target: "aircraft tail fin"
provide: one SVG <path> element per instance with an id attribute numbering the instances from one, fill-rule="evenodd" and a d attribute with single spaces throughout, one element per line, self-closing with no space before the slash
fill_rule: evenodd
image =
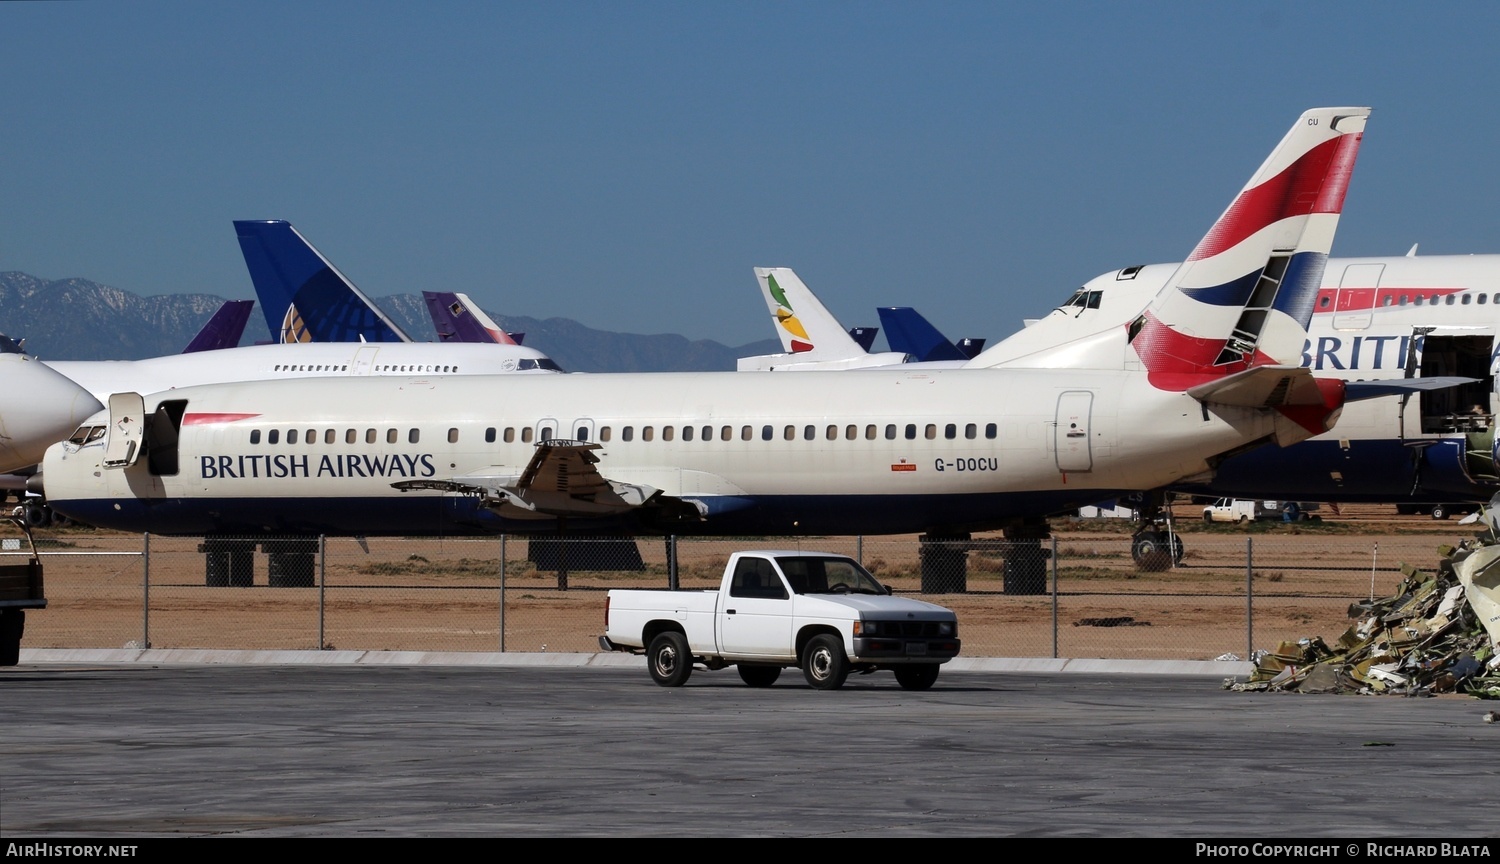
<path id="1" fill-rule="evenodd" d="M 204 351 L 238 347 L 256 301 L 244 300 L 242 301 L 226 301 L 189 343 L 182 353 L 194 353 Z"/>
<path id="2" fill-rule="evenodd" d="M 794 354 L 817 351 L 820 357 L 832 360 L 852 358 L 867 353 L 843 327 L 790 268 L 755 268 L 755 273 L 785 351 Z"/>
<path id="3" fill-rule="evenodd" d="M 289 224 L 281 220 L 234 221 L 239 243 L 275 342 L 411 342 L 411 338 Z"/>
<path id="4" fill-rule="evenodd" d="M 932 324 L 912 307 L 882 307 L 877 310 L 882 326 L 886 332 L 887 343 L 891 350 L 908 354 L 916 361 L 960 361 L 969 359 Z"/>
<path id="5" fill-rule="evenodd" d="M 966 337 L 958 341 L 956 346 L 966 359 L 972 359 L 982 353 L 987 340 L 983 338 Z"/>
<path id="6" fill-rule="evenodd" d="M 856 326 L 849 328 L 848 332 L 850 336 L 864 351 L 869 352 L 873 345 L 875 339 L 879 332 L 880 328 L 876 327 L 868 327 Z"/>
<path id="7" fill-rule="evenodd" d="M 1297 365 L 1370 110 L 1356 107 L 1312 109 L 1301 116 L 1141 316 L 1127 326 L 1127 339 L 1157 388 L 1181 391 L 1261 365 Z"/>
<path id="8" fill-rule="evenodd" d="M 520 343 L 504 330 L 465 294 L 452 292 L 424 292 L 423 297 L 441 342 L 488 343 L 515 345 Z"/>

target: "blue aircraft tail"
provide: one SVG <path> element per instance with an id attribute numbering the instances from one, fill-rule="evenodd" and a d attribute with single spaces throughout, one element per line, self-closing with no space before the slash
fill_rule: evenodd
<path id="1" fill-rule="evenodd" d="M 408 342 L 412 339 L 284 220 L 234 221 L 241 248 L 274 341 L 279 342 Z"/>
<path id="2" fill-rule="evenodd" d="M 226 301 L 192 340 L 182 353 L 193 353 L 204 351 L 238 347 L 249 318 L 256 301 L 245 300 L 243 301 Z"/>
<path id="3" fill-rule="evenodd" d="M 877 311 L 886 334 L 887 345 L 892 351 L 903 352 L 920 362 L 941 361 L 959 361 L 970 359 L 914 309 L 909 307 L 881 307 Z"/>
<path id="4" fill-rule="evenodd" d="M 857 327 L 849 328 L 849 334 L 859 346 L 867 352 L 870 352 L 880 328 L 876 327 Z"/>

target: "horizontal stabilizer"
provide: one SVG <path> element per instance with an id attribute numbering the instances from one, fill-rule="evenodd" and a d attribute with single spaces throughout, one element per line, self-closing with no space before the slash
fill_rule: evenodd
<path id="1" fill-rule="evenodd" d="M 1256 367 L 1186 389 L 1187 395 L 1204 403 L 1255 408 L 1268 408 L 1291 405 L 1321 405 L 1324 401 L 1316 380 L 1307 368 L 1293 366 L 1266 365 Z"/>
<path id="2" fill-rule="evenodd" d="M 1477 382 L 1482 379 L 1454 376 L 1436 376 L 1430 377 L 1346 382 L 1346 401 L 1351 402 L 1396 395 L 1406 395 L 1416 392 L 1441 390 Z"/>

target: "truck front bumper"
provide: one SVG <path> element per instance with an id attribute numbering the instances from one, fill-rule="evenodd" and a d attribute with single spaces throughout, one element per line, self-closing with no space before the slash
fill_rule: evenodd
<path id="1" fill-rule="evenodd" d="M 855 637 L 853 641 L 854 653 L 853 662 L 944 662 L 958 655 L 962 641 L 954 637 L 928 638 L 878 637 Z"/>

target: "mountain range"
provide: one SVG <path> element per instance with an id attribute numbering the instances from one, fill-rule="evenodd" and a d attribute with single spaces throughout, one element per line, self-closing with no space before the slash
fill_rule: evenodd
<path id="1" fill-rule="evenodd" d="M 0 333 L 15 339 L 25 338 L 25 351 L 44 360 L 115 360 L 138 359 L 180 352 L 225 300 L 211 294 L 171 294 L 145 297 L 84 279 L 46 280 L 17 271 L 0 272 Z M 584 372 L 678 371 L 733 371 L 738 357 L 780 352 L 780 342 L 772 338 L 732 348 L 711 340 L 691 340 L 674 334 L 642 335 L 596 330 L 566 318 L 539 319 L 502 315 L 486 310 L 507 331 L 525 334 L 525 344 L 546 353 L 566 370 Z M 433 338 L 433 327 L 420 294 L 398 294 L 376 300 L 382 309 L 415 339 Z M 265 340 L 264 316 L 257 310 L 251 317 L 242 345 Z"/>

